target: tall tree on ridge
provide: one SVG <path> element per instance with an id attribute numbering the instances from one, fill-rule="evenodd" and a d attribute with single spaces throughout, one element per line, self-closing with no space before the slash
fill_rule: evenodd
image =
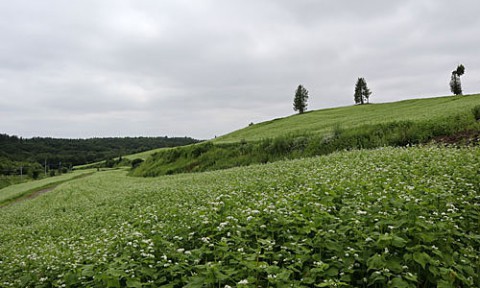
<path id="1" fill-rule="evenodd" d="M 456 70 L 452 71 L 452 74 L 450 84 L 450 88 L 452 93 L 456 95 L 462 95 L 462 90 L 460 78 L 465 72 L 465 67 L 462 65 L 464 64 L 459 64 Z"/>
<path id="2" fill-rule="evenodd" d="M 306 110 L 309 91 L 306 89 L 301 85 L 299 85 L 296 91 L 293 105 L 294 111 L 298 111 L 300 115 L 301 114 L 305 112 Z"/>
<path id="3" fill-rule="evenodd" d="M 369 98 L 372 93 L 370 89 L 369 89 L 365 80 L 362 76 L 361 78 L 358 78 L 357 83 L 356 81 L 354 96 L 354 100 L 356 104 L 365 104 L 365 102 L 369 103 Z"/>

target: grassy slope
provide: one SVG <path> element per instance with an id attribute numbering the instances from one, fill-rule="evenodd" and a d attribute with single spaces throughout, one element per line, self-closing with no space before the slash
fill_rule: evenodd
<path id="1" fill-rule="evenodd" d="M 149 158 L 131 174 L 135 176 L 153 176 L 191 172 L 209 171 L 259 163 L 266 163 L 286 159 L 301 158 L 328 154 L 338 150 L 351 149 L 373 148 L 385 146 L 401 146 L 425 143 L 437 137 L 455 135 L 468 130 L 480 132 L 480 122 L 476 121 L 471 109 L 480 104 L 480 94 L 465 96 L 455 96 L 409 100 L 392 103 L 363 105 L 313 111 L 300 115 L 295 115 L 262 123 L 236 131 L 208 142 L 169 150 L 159 150 Z"/>
<path id="2" fill-rule="evenodd" d="M 320 110 L 307 112 L 302 115 L 293 115 L 288 117 L 260 123 L 225 135 L 213 140 L 214 143 L 237 142 L 243 140 L 250 141 L 260 140 L 266 138 L 272 138 L 288 134 L 303 134 L 307 133 L 326 134 L 331 132 L 335 126 L 339 125 L 344 129 L 348 129 L 358 127 L 364 125 L 384 123 L 396 121 L 422 121 L 433 120 L 464 112 L 468 112 L 476 105 L 480 105 L 480 94 L 475 95 L 461 96 L 451 96 L 434 98 L 407 100 L 398 102 L 379 104 L 372 104 L 360 106 L 352 106 Z"/>

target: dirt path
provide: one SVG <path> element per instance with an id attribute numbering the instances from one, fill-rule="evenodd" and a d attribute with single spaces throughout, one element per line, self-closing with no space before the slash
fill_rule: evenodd
<path id="1" fill-rule="evenodd" d="M 3 208 L 13 205 L 14 205 L 19 202 L 25 201 L 26 200 L 35 198 L 41 195 L 42 194 L 49 192 L 53 190 L 61 184 L 59 184 L 51 187 L 42 189 L 18 198 L 10 202 L 0 206 L 0 209 Z"/>
<path id="2" fill-rule="evenodd" d="M 35 190 L 32 192 L 17 198 L 8 203 L 0 204 L 0 209 L 13 205 L 17 203 L 31 199 L 33 199 L 41 195 L 49 192 L 57 188 L 58 186 L 67 182 L 92 175 L 94 173 L 85 173 L 87 174 L 79 175 L 77 176 L 67 180 L 58 182 L 59 183 L 52 183 L 52 185 L 48 187 L 44 188 L 40 188 L 39 190 Z"/>
<path id="3" fill-rule="evenodd" d="M 24 197 L 17 200 L 23 200 L 32 199 L 37 197 L 41 195 L 42 194 L 49 192 L 55 189 L 59 185 L 55 185 L 54 187 L 47 188 L 40 190 L 34 192 L 30 194 Z"/>

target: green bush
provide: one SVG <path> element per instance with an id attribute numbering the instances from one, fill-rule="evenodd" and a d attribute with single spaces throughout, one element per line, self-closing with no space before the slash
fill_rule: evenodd
<path id="1" fill-rule="evenodd" d="M 135 169 L 136 168 L 144 162 L 144 160 L 139 158 L 137 158 L 131 161 L 131 165 L 132 169 Z"/>
<path id="2" fill-rule="evenodd" d="M 472 112 L 474 116 L 476 121 L 480 121 L 480 105 L 475 106 L 472 110 Z"/>

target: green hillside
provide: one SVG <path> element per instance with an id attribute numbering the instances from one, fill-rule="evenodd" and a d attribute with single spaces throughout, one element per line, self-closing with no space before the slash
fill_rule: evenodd
<path id="1" fill-rule="evenodd" d="M 397 102 L 377 104 L 360 105 L 336 108 L 319 110 L 307 112 L 301 115 L 293 115 L 288 117 L 260 123 L 228 134 L 217 138 L 212 142 L 216 143 L 239 142 L 243 140 L 250 141 L 254 141 L 269 138 L 273 138 L 288 134 L 304 134 L 308 133 L 325 134 L 331 133 L 334 128 L 339 126 L 344 129 L 357 128 L 361 126 L 402 121 L 411 121 L 416 122 L 435 121 L 465 113 L 469 113 L 473 107 L 480 104 L 480 94 L 475 95 L 455 96 L 408 100 Z"/>
<path id="2" fill-rule="evenodd" d="M 393 103 L 361 105 L 314 111 L 257 124 L 231 133 L 208 142 L 165 150 L 160 149 L 131 173 L 136 176 L 156 176 L 168 174 L 208 171 L 260 163 L 266 163 L 281 160 L 323 155 L 342 150 L 423 144 L 441 137 L 455 137 L 460 134 L 466 135 L 458 141 L 469 144 L 478 142 L 478 135 L 480 131 L 479 112 L 474 112 L 475 107 L 480 107 L 480 94 L 465 96 L 454 96 L 424 99 L 407 100 Z"/>

